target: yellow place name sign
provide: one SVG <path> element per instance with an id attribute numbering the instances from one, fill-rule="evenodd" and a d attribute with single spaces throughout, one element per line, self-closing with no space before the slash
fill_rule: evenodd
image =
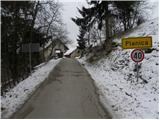
<path id="1" fill-rule="evenodd" d="M 152 46 L 152 37 L 131 37 L 129 38 L 122 38 L 122 47 L 123 49 L 127 49 L 142 48 L 151 48 Z"/>

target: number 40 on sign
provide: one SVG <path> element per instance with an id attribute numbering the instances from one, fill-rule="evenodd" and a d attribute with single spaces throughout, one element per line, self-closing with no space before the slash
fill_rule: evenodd
<path id="1" fill-rule="evenodd" d="M 134 49 L 131 54 L 131 59 L 135 62 L 141 62 L 144 58 L 144 54 L 142 50 L 140 49 Z"/>

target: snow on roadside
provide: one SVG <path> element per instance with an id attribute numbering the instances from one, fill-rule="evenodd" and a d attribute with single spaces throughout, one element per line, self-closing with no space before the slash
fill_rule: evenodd
<path id="1" fill-rule="evenodd" d="M 7 92 L 5 96 L 1 96 L 1 108 L 3 108 L 3 111 L 1 111 L 2 118 L 8 118 L 18 109 L 22 106 L 29 97 L 36 89 L 40 84 L 41 83 L 47 78 L 49 74 L 52 70 L 60 61 L 60 59 L 56 60 L 52 59 L 54 60 L 50 60 L 48 63 L 37 66 L 35 72 L 30 76 L 21 82 L 16 86 L 8 92 Z"/>
<path id="2" fill-rule="evenodd" d="M 131 60 L 130 56 L 131 50 L 124 50 L 120 47 L 113 51 L 111 53 L 108 57 L 102 59 L 95 63 L 90 63 L 86 62 L 86 57 L 79 60 L 85 67 L 91 75 L 94 80 L 96 87 L 97 85 L 99 96 L 100 94 L 100 100 L 106 104 L 110 103 L 110 107 L 118 116 L 118 118 L 139 119 L 147 118 L 154 119 L 158 119 L 159 115 L 159 107 L 158 109 L 159 103 L 159 77 L 158 79 L 159 73 L 159 62 L 158 64 L 159 55 L 158 26 L 158 18 L 156 18 L 140 25 L 137 29 L 127 35 L 123 36 L 124 37 L 152 36 L 153 42 L 153 46 L 154 50 L 150 53 L 145 53 L 145 57 L 141 63 L 140 73 L 140 77 L 138 82 L 136 82 L 136 72 L 134 71 L 135 67 L 135 63 Z M 120 43 L 121 42 L 120 38 L 113 40 Z"/>

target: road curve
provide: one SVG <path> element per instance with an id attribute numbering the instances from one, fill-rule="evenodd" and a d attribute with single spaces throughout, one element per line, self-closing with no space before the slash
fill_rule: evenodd
<path id="1" fill-rule="evenodd" d="M 17 118 L 48 119 L 48 118 L 53 119 L 59 118 L 64 119 L 66 118 L 71 119 L 81 119 L 86 118 L 84 119 L 107 118 L 111 118 L 109 114 L 104 110 L 99 102 L 95 87 L 94 88 L 93 82 L 90 76 L 86 70 L 79 64 L 77 60 L 68 58 L 63 58 L 50 74 L 48 78 L 44 81 L 38 89 L 24 105 L 21 109 L 14 114 L 12 118 Z"/>

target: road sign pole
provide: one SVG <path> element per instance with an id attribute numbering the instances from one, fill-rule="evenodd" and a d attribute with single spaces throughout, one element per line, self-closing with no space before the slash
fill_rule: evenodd
<path id="1" fill-rule="evenodd" d="M 137 80 L 138 83 L 139 72 L 139 70 L 138 63 L 141 62 L 144 58 L 144 54 L 142 50 L 140 49 L 134 49 L 131 53 L 131 59 L 136 63 L 136 67 L 135 65 L 137 72 L 137 76 L 136 74 Z"/>
<path id="2" fill-rule="evenodd" d="M 138 62 L 136 62 L 137 74 L 137 83 L 138 81 L 139 74 L 137 73 L 139 73 Z"/>

